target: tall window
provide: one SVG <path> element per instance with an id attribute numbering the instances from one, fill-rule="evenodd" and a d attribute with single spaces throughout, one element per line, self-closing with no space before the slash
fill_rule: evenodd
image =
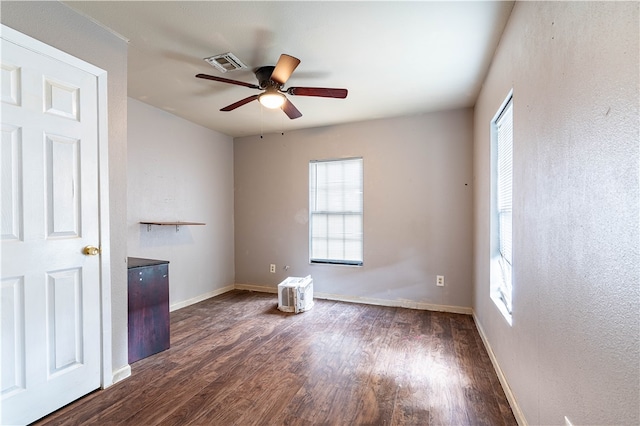
<path id="1" fill-rule="evenodd" d="M 352 158 L 339 160 L 321 161 L 311 161 L 309 165 L 310 201 L 310 262 L 315 263 L 323 263 L 357 265 L 363 265 L 363 158 Z"/>
<path id="2" fill-rule="evenodd" d="M 512 191 L 513 147 L 513 108 L 512 95 L 510 94 L 492 122 L 492 143 L 494 163 L 494 175 L 492 228 L 493 246 L 491 273 L 491 296 L 509 322 L 511 322 L 512 302 Z"/>

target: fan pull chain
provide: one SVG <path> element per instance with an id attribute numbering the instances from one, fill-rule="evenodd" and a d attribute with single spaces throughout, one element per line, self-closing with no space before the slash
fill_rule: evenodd
<path id="1" fill-rule="evenodd" d="M 263 112 L 264 108 L 260 103 L 261 115 L 261 131 L 260 138 L 263 139 L 263 121 L 264 123 Z"/>

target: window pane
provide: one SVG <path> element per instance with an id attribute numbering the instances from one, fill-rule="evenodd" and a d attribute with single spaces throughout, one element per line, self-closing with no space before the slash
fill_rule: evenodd
<path id="1" fill-rule="evenodd" d="M 328 235 L 334 238 L 343 239 L 344 233 L 344 220 L 343 215 L 337 214 L 333 214 L 328 216 Z"/>
<path id="2" fill-rule="evenodd" d="M 319 239 L 314 239 L 312 243 L 313 251 L 311 258 L 316 259 L 326 259 L 328 255 L 328 246 L 326 238 L 317 238 Z"/>
<path id="3" fill-rule="evenodd" d="M 315 224 L 312 228 L 312 237 L 321 238 L 326 238 L 328 231 L 327 214 L 313 214 L 311 221 Z"/>
<path id="4" fill-rule="evenodd" d="M 505 261 L 511 264 L 512 262 L 512 214 L 511 210 L 507 210 L 499 212 L 499 229 L 500 237 L 499 242 L 500 248 L 500 252 Z"/>
<path id="5" fill-rule="evenodd" d="M 362 215 L 352 214 L 354 215 L 347 215 L 344 217 L 345 231 L 345 238 L 356 240 L 362 240 Z"/>
<path id="6" fill-rule="evenodd" d="M 345 241 L 345 258 L 358 261 L 356 260 L 362 261 L 362 245 L 360 241 Z"/>

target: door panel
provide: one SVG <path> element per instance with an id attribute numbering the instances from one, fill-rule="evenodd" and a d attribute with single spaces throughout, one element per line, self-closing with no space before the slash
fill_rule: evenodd
<path id="1" fill-rule="evenodd" d="M 24 339 L 25 335 L 24 312 L 24 281 L 22 277 L 2 279 L 0 296 L 2 303 L 2 365 L 2 379 L 1 394 L 3 399 L 24 390 L 25 386 L 25 352 Z"/>
<path id="2" fill-rule="evenodd" d="M 45 113 L 56 115 L 74 120 L 79 121 L 79 109 L 78 105 L 79 97 L 79 88 L 75 86 L 71 85 L 66 82 L 55 81 L 50 78 L 44 81 L 45 99 Z"/>
<path id="3" fill-rule="evenodd" d="M 96 76 L 75 66 L 19 46 L 2 39 L 2 158 L 1 162 L 2 242 L 1 250 L 2 290 L 0 294 L 2 307 L 2 411 L 1 424 L 29 423 L 98 388 L 101 382 L 100 256 L 86 256 L 82 249 L 88 245 L 99 246 L 98 117 L 98 85 Z"/>
<path id="4" fill-rule="evenodd" d="M 47 339 L 49 343 L 48 348 L 48 358 L 49 364 L 48 373 L 49 377 L 62 373 L 66 370 L 82 365 L 83 359 L 82 334 L 83 328 L 82 319 L 81 270 L 76 268 L 67 270 L 48 273 L 47 300 L 47 326 L 48 334 Z"/>
<path id="5" fill-rule="evenodd" d="M 2 103 L 17 106 L 21 105 L 21 94 L 20 71 L 19 67 L 3 62 L 0 68 L 1 72 L 0 79 L 2 86 L 1 98 L 0 99 Z"/>
<path id="6" fill-rule="evenodd" d="M 21 128 L 6 124 L 2 124 L 1 132 L 0 161 L 1 174 L 0 181 L 2 197 L 1 232 L 0 238 L 4 241 L 18 240 L 22 239 L 23 220 L 22 189 L 22 147 Z"/>
<path id="7" fill-rule="evenodd" d="M 45 161 L 46 167 L 47 190 L 46 194 L 47 204 L 47 238 L 76 237 L 80 235 L 79 229 L 80 197 L 75 195 L 79 193 L 80 159 L 80 140 L 56 135 L 46 134 L 46 157 Z"/>

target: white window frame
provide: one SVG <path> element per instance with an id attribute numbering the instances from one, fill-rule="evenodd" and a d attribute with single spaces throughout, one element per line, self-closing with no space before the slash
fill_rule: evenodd
<path id="1" fill-rule="evenodd" d="M 513 267 L 513 257 L 512 253 L 513 239 L 512 213 L 513 187 L 513 90 L 508 95 L 491 122 L 491 169 L 492 173 L 491 202 L 491 224 L 490 228 L 491 242 L 490 277 L 490 294 L 492 299 L 509 324 L 512 324 Z"/>
<path id="2" fill-rule="evenodd" d="M 309 260 L 311 264 L 324 264 L 362 266 L 364 257 L 363 230 L 364 226 L 363 207 L 364 170 L 362 157 L 324 160 L 312 160 L 309 164 Z M 356 179 L 347 179 L 347 167 L 352 167 L 359 164 Z M 333 186 L 333 191 L 329 191 L 329 186 Z M 331 176 L 324 174 L 331 172 Z"/>

